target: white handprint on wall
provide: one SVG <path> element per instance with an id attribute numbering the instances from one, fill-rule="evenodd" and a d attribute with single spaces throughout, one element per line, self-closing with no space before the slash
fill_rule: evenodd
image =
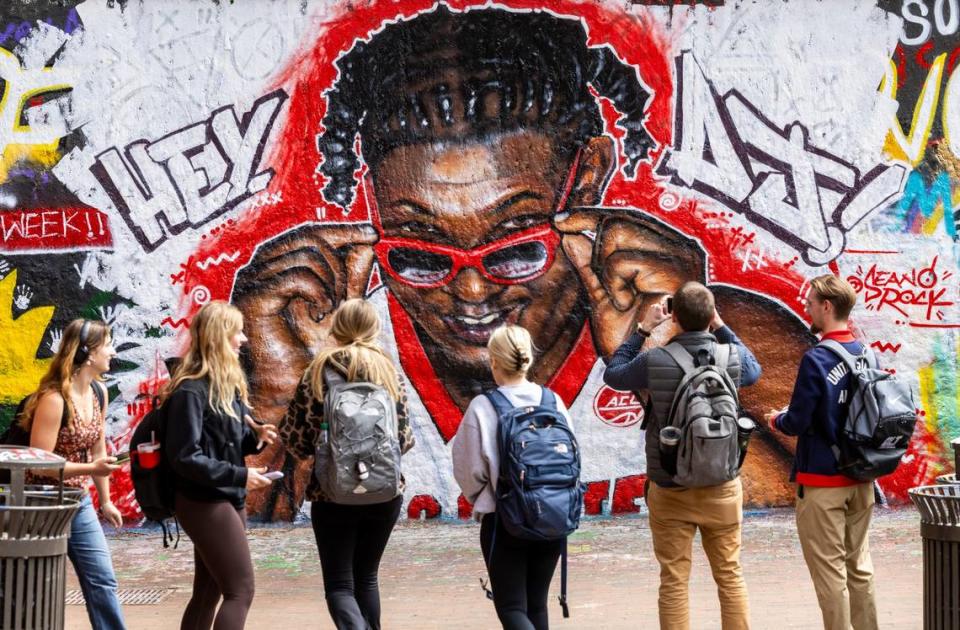
<path id="1" fill-rule="evenodd" d="M 112 326 L 115 322 L 120 310 L 121 305 L 115 306 L 101 306 L 97 308 L 100 315 L 101 320 Z"/>
<path id="2" fill-rule="evenodd" d="M 62 337 L 62 330 L 58 329 L 53 329 L 50 334 L 51 339 L 48 343 L 48 347 L 54 354 L 58 352 L 61 343 Z"/>
<path id="3" fill-rule="evenodd" d="M 27 310 L 34 295 L 33 291 L 27 285 L 21 285 L 17 287 L 14 298 L 14 304 L 16 308 L 22 311 Z"/>

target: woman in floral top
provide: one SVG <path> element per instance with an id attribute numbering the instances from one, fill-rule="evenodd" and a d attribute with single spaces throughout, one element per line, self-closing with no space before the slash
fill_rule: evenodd
<path id="1" fill-rule="evenodd" d="M 106 456 L 104 428 L 108 394 L 101 381 L 115 355 L 109 328 L 104 322 L 77 319 L 64 329 L 59 347 L 35 394 L 31 396 L 21 417 L 22 427 L 30 433 L 30 445 L 59 455 L 67 460 L 64 469 L 65 484 L 85 490 L 80 509 L 72 521 L 67 550 L 82 589 L 91 626 L 95 629 L 123 629 L 125 625 L 117 593 L 117 584 L 108 547 L 90 497 L 86 492 L 92 478 L 98 494 L 101 516 L 114 527 L 122 526 L 122 515 L 110 500 L 109 475 L 119 468 L 114 457 Z M 38 471 L 29 478 L 35 484 L 50 481 Z"/>
<path id="2" fill-rule="evenodd" d="M 320 557 L 328 610 L 337 628 L 380 628 L 380 606 L 378 575 L 380 560 L 400 512 L 402 501 L 402 479 L 396 496 L 385 502 L 361 505 L 336 504 L 324 492 L 316 475 L 311 475 L 306 497 L 312 502 L 311 517 Z M 302 461 L 314 457 L 317 447 L 323 445 L 327 428 L 324 417 L 325 370 L 333 370 L 340 379 L 349 382 L 369 382 L 382 386 L 397 404 L 398 438 L 401 453 L 408 452 L 414 442 L 408 420 L 406 399 L 394 365 L 376 344 L 380 329 L 380 321 L 374 308 L 365 300 L 354 299 L 343 302 L 333 315 L 330 334 L 336 345 L 319 352 L 307 369 L 279 429 L 280 436 L 289 452 Z"/>

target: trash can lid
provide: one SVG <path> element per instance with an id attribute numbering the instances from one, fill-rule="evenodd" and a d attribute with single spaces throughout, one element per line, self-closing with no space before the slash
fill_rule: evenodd
<path id="1" fill-rule="evenodd" d="M 908 494 L 920 513 L 922 523 L 950 526 L 960 526 L 960 484 L 941 484 L 916 487 L 909 490 Z"/>
<path id="2" fill-rule="evenodd" d="M 54 469 L 63 468 L 66 460 L 59 456 L 38 448 L 29 447 L 0 445 L 0 469 L 29 468 Z"/>

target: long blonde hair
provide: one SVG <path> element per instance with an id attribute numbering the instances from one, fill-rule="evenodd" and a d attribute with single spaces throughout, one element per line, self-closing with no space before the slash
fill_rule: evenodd
<path id="1" fill-rule="evenodd" d="M 80 369 L 91 353 L 103 346 L 110 338 L 110 328 L 105 322 L 96 320 L 75 319 L 68 324 L 63 332 L 59 346 L 46 373 L 42 378 L 35 393 L 31 395 L 19 420 L 21 426 L 26 432 L 31 430 L 33 417 L 41 399 L 47 393 L 56 391 L 62 396 L 67 413 L 67 426 L 72 427 L 77 415 L 70 394 L 74 375 Z"/>
<path id="2" fill-rule="evenodd" d="M 213 409 L 237 420 L 241 420 L 234 408 L 233 403 L 238 396 L 245 406 L 249 407 L 247 381 L 239 361 L 231 346 L 231 338 L 243 330 L 243 317 L 238 309 L 224 301 L 212 301 L 201 307 L 190 323 L 191 338 L 189 348 L 164 391 L 161 399 L 166 400 L 180 384 L 187 380 L 204 379 L 208 382 L 209 390 L 208 402 Z"/>
<path id="3" fill-rule="evenodd" d="M 508 376 L 525 376 L 532 364 L 534 350 L 530 333 L 525 328 L 515 325 L 503 325 L 493 331 L 487 345 L 490 357 L 496 359 L 498 368 Z"/>
<path id="4" fill-rule="evenodd" d="M 394 400 L 400 400 L 400 387 L 397 372 L 392 362 L 376 343 L 381 327 L 380 319 L 372 305 L 364 300 L 355 298 L 343 302 L 333 314 L 330 333 L 337 345 L 323 349 L 315 356 L 306 370 L 315 396 L 321 399 L 323 395 L 323 371 L 328 362 L 346 375 L 348 381 L 366 381 L 383 386 Z"/>

